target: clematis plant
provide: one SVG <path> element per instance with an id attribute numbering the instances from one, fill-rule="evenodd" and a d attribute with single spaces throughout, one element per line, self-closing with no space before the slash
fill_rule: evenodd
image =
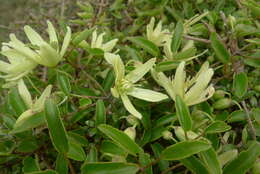
<path id="1" fill-rule="evenodd" d="M 213 95 L 215 91 L 213 85 L 208 85 L 212 77 L 214 72 L 212 68 L 209 68 L 209 63 L 207 62 L 204 63 L 197 74 L 192 78 L 187 78 L 186 80 L 186 73 L 184 70 L 185 66 L 185 62 L 183 60 L 178 66 L 173 80 L 170 80 L 172 79 L 166 77 L 166 75 L 162 72 L 157 72 L 154 70 L 152 70 L 152 75 L 159 85 L 163 87 L 174 101 L 175 101 L 176 96 L 179 95 L 184 101 L 188 106 L 200 103 L 207 100 L 208 99 Z"/>
<path id="2" fill-rule="evenodd" d="M 47 29 L 49 36 L 49 42 L 44 41 L 42 37 L 34 30 L 29 26 L 25 26 L 24 29 L 25 33 L 27 37 L 31 43 L 30 45 L 24 43 L 17 39 L 15 35 L 13 34 L 10 35 L 10 41 L 7 43 L 3 43 L 4 47 L 5 46 L 2 50 L 2 54 L 6 55 L 7 54 L 14 59 L 20 57 L 28 59 L 38 64 L 40 64 L 49 67 L 53 67 L 57 65 L 62 59 L 70 42 L 71 38 L 71 30 L 68 26 L 67 28 L 67 32 L 64 38 L 64 39 L 63 43 L 60 49 L 59 44 L 56 32 L 54 27 L 50 21 L 47 21 L 48 29 Z M 6 49 L 7 46 L 10 49 Z"/>
<path id="3" fill-rule="evenodd" d="M 166 41 L 168 37 L 169 38 L 171 39 L 172 38 L 171 35 L 173 35 L 169 32 L 170 31 L 166 29 L 162 30 L 162 21 L 159 22 L 156 26 L 155 28 L 155 19 L 153 16 L 152 19 L 151 19 L 149 24 L 146 27 L 146 35 L 147 39 L 154 43 L 155 45 L 159 46 L 163 46 L 165 41 Z"/>
<path id="4" fill-rule="evenodd" d="M 103 37 L 105 34 L 106 33 L 102 33 L 98 35 L 96 30 L 94 30 L 93 34 L 92 32 L 91 48 L 97 48 L 103 50 L 105 52 L 111 52 L 112 50 L 115 46 L 118 40 L 119 39 L 114 39 L 107 42 L 108 43 L 103 43 Z"/>
<path id="5" fill-rule="evenodd" d="M 129 112 L 134 116 L 140 119 L 142 118 L 142 116 L 135 108 L 132 104 L 128 97 L 128 95 L 132 96 L 136 98 L 152 102 L 157 102 L 168 98 L 168 96 L 164 94 L 147 89 L 139 88 L 137 84 L 135 83 L 137 82 L 154 66 L 156 59 L 151 59 L 146 62 L 146 63 L 138 65 L 134 70 L 130 72 L 126 75 L 125 72 L 125 67 L 119 55 L 114 54 L 110 53 L 105 53 L 105 58 L 107 62 L 113 66 L 115 73 L 115 84 L 113 88 L 111 88 L 111 92 L 114 97 L 119 98 L 119 96 L 122 100 L 124 105 L 128 112 Z"/>
<path id="6" fill-rule="evenodd" d="M 33 116 L 38 113 L 42 112 L 44 108 L 44 104 L 47 98 L 50 97 L 52 86 L 53 85 L 48 85 L 45 89 L 40 97 L 34 101 L 33 102 L 32 97 L 25 84 L 23 80 L 21 78 L 18 83 L 18 90 L 21 97 L 28 108 L 28 110 L 27 110 L 20 115 L 16 121 L 14 127 L 18 127 L 21 123 L 22 125 L 23 120 L 27 119 L 32 116 Z"/>

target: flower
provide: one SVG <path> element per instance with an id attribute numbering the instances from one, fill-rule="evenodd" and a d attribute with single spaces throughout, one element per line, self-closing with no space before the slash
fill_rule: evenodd
<path id="1" fill-rule="evenodd" d="M 98 48 L 104 51 L 105 52 L 111 52 L 113 48 L 114 48 L 118 40 L 119 39 L 114 39 L 107 42 L 108 43 L 103 43 L 103 37 L 105 34 L 106 33 L 102 33 L 98 35 L 97 36 L 97 32 L 96 30 L 92 33 L 91 48 Z"/>
<path id="2" fill-rule="evenodd" d="M 111 88 L 111 92 L 113 96 L 117 98 L 121 98 L 126 109 L 134 116 L 140 119 L 142 118 L 142 116 L 134 107 L 128 97 L 128 95 L 144 100 L 152 102 L 157 102 L 168 98 L 168 96 L 164 94 L 147 89 L 140 88 L 139 89 L 135 83 L 141 79 L 152 67 L 155 63 L 155 59 L 151 59 L 146 62 L 146 63 L 138 65 L 134 70 L 125 75 L 125 67 L 119 55 L 114 54 L 110 53 L 105 53 L 105 58 L 107 62 L 113 66 L 115 73 L 115 84 L 113 88 Z"/>
<path id="3" fill-rule="evenodd" d="M 7 43 L 3 43 L 4 46 L 10 48 L 8 49 L 2 50 L 3 54 L 5 54 L 5 50 L 12 52 L 12 57 L 23 57 L 34 62 L 48 67 L 52 67 L 56 66 L 63 57 L 65 53 L 71 39 L 71 30 L 68 26 L 67 28 L 67 32 L 64 38 L 64 40 L 61 48 L 59 48 L 58 40 L 56 34 L 55 29 L 50 21 L 47 21 L 48 27 L 47 32 L 48 30 L 49 38 L 49 43 L 43 40 L 41 36 L 34 30 L 29 26 L 25 26 L 24 29 L 25 33 L 27 37 L 31 43 L 31 45 L 25 44 L 16 38 L 14 34 L 10 34 L 10 41 Z"/>
<path id="4" fill-rule="evenodd" d="M 209 98 L 213 95 L 215 90 L 214 89 L 213 85 L 208 85 L 212 77 L 214 72 L 212 68 L 209 68 L 209 63 L 207 62 L 204 63 L 199 71 L 195 76 L 195 77 L 186 79 L 186 74 L 184 70 L 185 64 L 183 60 L 178 66 L 173 80 L 170 79 L 166 77 L 164 73 L 153 70 L 152 73 L 153 78 L 157 81 L 158 84 L 164 88 L 173 100 L 175 100 L 176 95 L 179 95 L 184 101 L 188 106 L 200 103 L 207 100 Z"/>
<path id="5" fill-rule="evenodd" d="M 16 121 L 14 128 L 18 127 L 23 124 L 24 120 L 26 120 L 30 117 L 34 116 L 36 114 L 42 112 L 44 108 L 44 104 L 46 100 L 50 95 L 51 93 L 52 85 L 48 85 L 45 89 L 40 97 L 34 101 L 33 101 L 30 93 L 27 88 L 22 79 L 20 79 L 18 83 L 18 90 L 21 97 L 26 105 L 28 109 L 21 114 Z"/>
<path id="6" fill-rule="evenodd" d="M 152 42 L 156 45 L 159 46 L 163 46 L 164 42 L 168 39 L 171 39 L 171 34 L 168 29 L 162 30 L 162 21 L 159 22 L 155 28 L 154 29 L 155 23 L 155 19 L 153 16 L 146 28 L 146 35 L 148 40 Z"/>

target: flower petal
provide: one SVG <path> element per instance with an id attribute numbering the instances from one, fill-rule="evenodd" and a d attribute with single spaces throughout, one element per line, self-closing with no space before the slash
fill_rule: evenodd
<path id="1" fill-rule="evenodd" d="M 183 60 L 178 66 L 176 70 L 176 71 L 173 83 L 173 87 L 176 95 L 179 95 L 182 99 L 184 96 L 184 91 L 186 74 L 184 70 L 185 64 L 185 63 Z"/>
<path id="2" fill-rule="evenodd" d="M 127 95 L 123 94 L 122 96 L 121 94 L 121 98 L 122 100 L 124 105 L 128 112 L 132 113 L 131 114 L 139 119 L 143 118 L 142 117 L 142 116 L 135 108 L 132 104 Z"/>
<path id="3" fill-rule="evenodd" d="M 154 91 L 147 89 L 138 88 L 134 87 L 133 90 L 132 90 L 126 94 L 133 96 L 133 97 L 148 101 L 153 102 L 157 102 L 168 98 L 168 96 L 162 93 Z"/>
<path id="4" fill-rule="evenodd" d="M 31 26 L 26 25 L 24 28 L 25 33 L 32 44 L 39 46 L 45 42 L 42 38 L 35 30 L 30 27 Z"/>
<path id="5" fill-rule="evenodd" d="M 65 36 L 63 42 L 60 53 L 61 59 L 63 57 L 67 49 L 71 39 L 71 31 L 70 27 L 67 27 L 67 31 Z"/>
<path id="6" fill-rule="evenodd" d="M 107 62 L 113 66 L 115 73 L 116 77 L 116 81 L 122 80 L 125 75 L 125 68 L 123 63 L 119 55 L 114 54 L 110 53 L 105 53 L 104 56 Z"/>
<path id="7" fill-rule="evenodd" d="M 141 79 L 154 65 L 156 61 L 156 59 L 154 58 L 147 61 L 147 62 L 141 65 L 140 65 L 135 69 L 126 75 L 126 79 L 132 82 L 133 83 L 134 83 Z"/>
<path id="8" fill-rule="evenodd" d="M 31 108 L 33 101 L 32 103 L 32 99 L 31 95 L 26 86 L 24 83 L 25 82 L 21 79 L 20 81 L 19 79 L 18 86 L 18 90 L 20 95 L 27 106 L 29 108 Z"/>
<path id="9" fill-rule="evenodd" d="M 52 88 L 52 85 L 48 85 L 43 92 L 39 99 L 38 98 L 32 108 L 33 111 L 38 112 L 42 110 L 43 110 L 44 106 L 45 100 L 50 96 Z"/>
<path id="10" fill-rule="evenodd" d="M 102 48 L 104 52 L 109 52 L 113 49 L 116 44 L 118 40 L 119 39 L 114 39 L 110 41 L 104 44 L 103 44 Z"/>
<path id="11" fill-rule="evenodd" d="M 47 19 L 47 23 L 48 27 L 47 30 L 49 35 L 50 43 L 53 44 L 53 43 L 58 46 L 58 40 L 56 32 L 54 27 L 52 23 L 48 20 Z"/>

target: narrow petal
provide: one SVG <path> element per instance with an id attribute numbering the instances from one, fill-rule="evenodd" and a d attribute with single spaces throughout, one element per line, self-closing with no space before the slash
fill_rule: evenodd
<path id="1" fill-rule="evenodd" d="M 135 108 L 132 104 L 127 95 L 123 94 L 122 96 L 121 94 L 121 98 L 125 107 L 130 114 L 131 112 L 131 114 L 139 119 L 143 118 L 142 117 L 142 116 Z"/>
<path id="2" fill-rule="evenodd" d="M 25 33 L 32 44 L 40 46 L 41 44 L 45 42 L 42 38 L 35 30 L 30 27 L 31 26 L 26 25 L 24 28 Z"/>
<path id="3" fill-rule="evenodd" d="M 212 97 L 215 91 L 214 87 L 212 86 L 214 85 L 210 85 L 208 88 L 201 93 L 200 97 L 195 100 L 191 101 L 192 100 L 188 100 L 187 102 L 185 101 L 188 106 L 189 104 L 189 106 L 197 104 L 205 101 Z"/>
<path id="4" fill-rule="evenodd" d="M 150 40 L 153 32 L 154 27 L 155 19 L 156 18 L 152 17 L 149 24 L 147 25 L 146 30 L 147 35 L 147 39 Z"/>
<path id="5" fill-rule="evenodd" d="M 150 71 L 152 72 L 152 75 L 154 79 L 158 84 L 164 88 L 173 100 L 175 100 L 175 94 L 171 80 L 165 76 L 165 74 L 161 72 L 157 72 L 154 70 Z"/>
<path id="6" fill-rule="evenodd" d="M 63 57 L 69 45 L 71 38 L 71 31 L 70 27 L 67 27 L 67 31 L 65 36 L 63 42 L 60 53 L 61 59 Z"/>
<path id="7" fill-rule="evenodd" d="M 135 69 L 126 75 L 126 79 L 132 82 L 133 83 L 134 83 L 140 80 L 154 65 L 156 61 L 156 59 L 154 58 L 147 61 L 147 62 L 141 65 L 140 65 Z"/>
<path id="8" fill-rule="evenodd" d="M 103 37 L 105 34 L 106 33 L 101 33 L 97 38 L 95 45 L 95 48 L 102 48 L 103 38 Z"/>
<path id="9" fill-rule="evenodd" d="M 31 95 L 26 86 L 24 83 L 25 82 L 21 79 L 20 81 L 19 79 L 18 86 L 18 90 L 20 95 L 27 106 L 29 108 L 31 108 L 32 104 L 32 99 Z"/>
<path id="10" fill-rule="evenodd" d="M 156 102 L 167 99 L 168 97 L 168 96 L 162 93 L 154 91 L 148 89 L 136 88 L 135 86 L 135 88 L 126 94 L 133 96 L 133 97 L 148 101 L 152 102 Z"/>
<path id="11" fill-rule="evenodd" d="M 38 112 L 42 110 L 43 110 L 45 101 L 49 96 L 50 98 L 51 91 L 52 89 L 52 85 L 48 85 L 43 92 L 39 99 L 38 98 L 32 108 L 33 111 Z"/>
<path id="12" fill-rule="evenodd" d="M 10 64 L 3 61 L 0 61 L 0 72 L 8 73 L 9 71 L 8 70 L 10 66 Z"/>
<path id="13" fill-rule="evenodd" d="M 176 95 L 178 95 L 183 98 L 184 96 L 184 88 L 185 84 L 184 86 L 186 75 L 186 74 L 184 70 L 185 64 L 184 60 L 183 62 L 180 63 L 177 68 L 176 71 L 173 83 L 174 90 Z"/>
<path id="14" fill-rule="evenodd" d="M 52 23 L 48 20 L 47 21 L 48 29 L 47 30 L 49 35 L 50 43 L 52 44 L 53 43 L 57 44 L 58 47 L 58 40 L 56 32 L 54 27 Z"/>
<path id="15" fill-rule="evenodd" d="M 185 101 L 189 101 L 190 104 L 191 102 L 196 100 L 196 99 L 200 98 L 201 95 L 206 88 L 210 81 L 214 73 L 212 69 L 208 69 L 207 71 L 199 76 L 195 85 L 190 88 L 189 90 L 186 94 L 184 98 Z"/>
<path id="16" fill-rule="evenodd" d="M 103 51 L 108 52 L 112 51 L 112 50 L 115 46 L 118 40 L 119 39 L 114 39 L 104 44 L 103 45 L 102 47 Z"/>
<path id="17" fill-rule="evenodd" d="M 97 32 L 95 29 L 92 34 L 91 47 L 91 48 L 95 48 L 97 37 Z"/>
<path id="18" fill-rule="evenodd" d="M 119 55 L 114 54 L 110 53 L 105 53 L 104 56 L 107 62 L 113 66 L 115 73 L 116 77 L 116 81 L 118 81 L 122 79 L 123 79 L 123 78 L 125 74 L 125 68 L 123 63 Z"/>

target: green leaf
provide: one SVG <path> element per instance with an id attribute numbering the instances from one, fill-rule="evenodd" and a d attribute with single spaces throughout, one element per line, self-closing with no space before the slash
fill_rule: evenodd
<path id="1" fill-rule="evenodd" d="M 60 174 L 68 174 L 68 161 L 65 156 L 66 155 L 62 154 L 59 153 L 56 160 L 55 165 L 55 170 Z"/>
<path id="2" fill-rule="evenodd" d="M 245 174 L 253 165 L 257 158 L 260 154 L 260 145 L 258 142 L 254 141 L 247 150 L 240 153 L 237 158 L 232 161 L 228 164 L 227 165 L 224 169 L 224 174 Z"/>
<path id="3" fill-rule="evenodd" d="M 190 156 L 190 157 L 180 160 L 183 165 L 196 174 L 210 174 L 209 172 L 202 162 L 194 156 Z"/>
<path id="4" fill-rule="evenodd" d="M 140 164 L 144 167 L 150 164 L 152 163 L 150 162 L 152 162 L 149 154 L 147 153 L 141 153 L 139 159 Z M 144 172 L 147 174 L 153 174 L 152 169 L 152 165 L 148 166 L 150 167 L 145 168 Z"/>
<path id="5" fill-rule="evenodd" d="M 27 110 L 26 104 L 25 104 L 18 91 L 17 88 L 13 88 L 9 93 L 8 98 L 9 103 L 15 113 L 16 118 L 17 117 L 20 116 L 23 112 Z"/>
<path id="6" fill-rule="evenodd" d="M 104 80 L 102 84 L 102 86 L 104 90 L 105 91 L 109 91 L 113 84 L 115 79 L 115 76 L 113 70 L 109 70 L 107 74 L 105 79 Z"/>
<path id="7" fill-rule="evenodd" d="M 11 134 L 18 133 L 37 127 L 44 124 L 46 121 L 45 122 L 45 117 L 43 112 L 40 113 L 31 115 L 30 113 L 29 116 L 24 117 L 23 119 L 18 119 L 20 120 L 16 122 L 14 126 L 12 131 L 10 132 Z"/>
<path id="8" fill-rule="evenodd" d="M 58 174 L 56 171 L 52 170 L 47 170 L 43 171 L 41 171 L 31 172 L 27 174 Z"/>
<path id="9" fill-rule="evenodd" d="M 84 164 L 81 168 L 81 174 L 136 174 L 139 169 L 137 165 L 136 164 L 126 163 L 108 162 L 100 162 L 98 163 L 88 163 Z"/>
<path id="10" fill-rule="evenodd" d="M 103 100 L 98 100 L 96 103 L 96 114 L 95 112 L 96 126 L 98 126 L 100 124 L 105 124 L 106 122 L 106 110 Z"/>
<path id="11" fill-rule="evenodd" d="M 59 153 L 64 153 L 68 152 L 69 148 L 67 134 L 61 119 L 60 116 L 59 110 L 57 106 L 52 99 L 47 99 L 45 103 L 45 119 L 46 119 L 50 135 L 52 142 L 57 151 L 61 152 Z"/>
<path id="12" fill-rule="evenodd" d="M 205 133 L 208 134 L 219 133 L 227 131 L 231 129 L 231 126 L 227 125 L 225 122 L 221 121 L 216 121 L 212 123 L 205 129 Z"/>
<path id="13" fill-rule="evenodd" d="M 129 37 L 128 40 L 129 40 L 138 46 L 139 46 L 145 50 L 152 55 L 156 57 L 158 57 L 160 53 L 160 50 L 159 49 L 155 44 L 148 40 L 143 37 Z"/>
<path id="14" fill-rule="evenodd" d="M 260 68 L 260 59 L 258 58 L 247 58 L 249 59 L 244 59 L 244 63 L 248 65 L 256 68 Z"/>
<path id="15" fill-rule="evenodd" d="M 66 96 L 70 95 L 71 89 L 70 81 L 67 75 L 66 75 L 62 73 L 57 73 L 57 79 L 59 86 L 59 87 L 64 94 L 68 95 Z"/>
<path id="16" fill-rule="evenodd" d="M 234 150 L 231 150 L 224 152 L 218 156 L 218 158 L 222 166 L 223 166 L 229 162 L 233 160 L 237 157 L 238 153 L 238 150 L 236 149 L 232 149 Z"/>
<path id="17" fill-rule="evenodd" d="M 137 153 L 141 153 L 143 150 L 127 135 L 124 132 L 117 129 L 109 125 L 102 124 L 98 126 L 98 128 L 99 130 L 110 138 L 117 144 L 124 149 L 129 153 L 135 156 L 136 156 Z"/>
<path id="18" fill-rule="evenodd" d="M 86 159 L 86 155 L 84 150 L 81 145 L 78 144 L 73 142 L 69 142 L 69 151 L 67 153 L 67 157 L 74 160 L 79 161 L 84 161 Z"/>
<path id="19" fill-rule="evenodd" d="M 92 33 L 94 29 L 95 28 L 90 28 L 92 29 L 86 29 L 83 31 L 77 34 L 73 40 L 72 39 L 72 43 L 75 45 L 78 45 L 81 41 L 86 40 Z"/>
<path id="20" fill-rule="evenodd" d="M 209 149 L 211 146 L 208 142 L 200 140 L 195 140 L 197 141 L 187 141 L 179 142 L 166 148 L 162 153 L 161 156 L 162 159 L 167 160 L 179 160 L 184 159 L 198 153 Z"/>
<path id="21" fill-rule="evenodd" d="M 211 174 L 222 174 L 222 169 L 219 161 L 217 157 L 217 155 L 214 149 L 212 148 L 209 149 L 200 153 L 203 160 L 210 173 Z"/>
<path id="22" fill-rule="evenodd" d="M 189 110 L 188 106 L 185 104 L 181 97 L 177 95 L 176 98 L 175 106 L 176 110 L 176 113 L 179 120 L 181 127 L 185 130 L 183 131 L 187 131 L 191 130 L 192 126 L 192 121 Z"/>
<path id="23" fill-rule="evenodd" d="M 102 142 L 100 149 L 103 153 L 115 155 L 121 156 L 125 156 L 127 155 L 126 151 L 111 141 L 106 140 Z"/>
<path id="24" fill-rule="evenodd" d="M 256 122 L 260 125 L 260 108 L 253 108 L 252 110 L 252 114 Z"/>
<path id="25" fill-rule="evenodd" d="M 91 145 L 87 158 L 85 162 L 85 163 L 92 162 L 97 162 L 98 160 L 98 153 L 96 148 L 95 145 Z"/>
<path id="26" fill-rule="evenodd" d="M 173 36 L 171 45 L 171 49 L 173 53 L 176 53 L 181 45 L 183 32 L 184 30 L 183 24 L 181 20 L 179 20 L 176 25 Z"/>
<path id="27" fill-rule="evenodd" d="M 216 32 L 212 32 L 210 36 L 211 44 L 211 45 L 215 52 L 217 57 L 221 62 L 226 64 L 226 63 L 230 62 L 230 54 L 227 49 L 226 49 L 224 45 L 217 37 L 217 36 Z"/>
<path id="28" fill-rule="evenodd" d="M 37 157 L 36 159 L 35 159 L 29 156 L 23 159 L 23 173 L 28 173 L 38 171 L 40 171 L 40 169 Z"/>
<path id="29" fill-rule="evenodd" d="M 235 95 L 236 96 L 240 98 L 242 98 L 245 94 L 247 90 L 248 86 L 248 80 L 247 75 L 243 72 L 240 73 L 235 75 L 233 79 L 234 79 L 233 82 L 234 93 Z"/>

